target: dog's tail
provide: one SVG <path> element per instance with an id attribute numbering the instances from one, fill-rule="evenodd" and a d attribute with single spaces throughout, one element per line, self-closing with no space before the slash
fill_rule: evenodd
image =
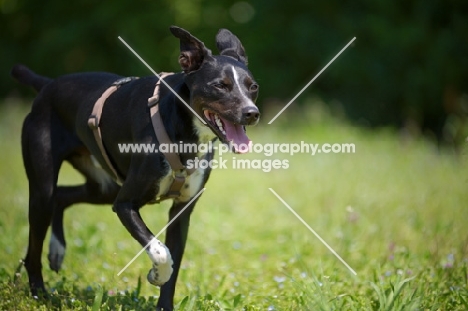
<path id="1" fill-rule="evenodd" d="M 24 84 L 31 86 L 38 92 L 46 85 L 50 83 L 52 79 L 37 74 L 25 66 L 20 64 L 17 64 L 12 68 L 11 73 L 12 77 Z"/>

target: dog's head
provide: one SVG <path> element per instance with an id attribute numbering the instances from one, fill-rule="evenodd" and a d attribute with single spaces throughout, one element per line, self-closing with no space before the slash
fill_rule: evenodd
<path id="1" fill-rule="evenodd" d="M 255 104 L 258 94 L 259 87 L 247 67 L 247 59 L 244 48 L 238 38 L 226 29 L 221 29 L 216 36 L 216 42 L 220 55 L 212 55 L 211 51 L 205 47 L 204 43 L 197 39 L 184 29 L 173 26 L 169 29 L 180 41 L 180 50 L 179 63 L 185 74 L 185 82 L 190 90 L 190 105 L 199 116 L 204 120 L 211 131 L 224 143 L 232 145 L 235 152 L 240 153 L 246 152 L 248 148 L 241 148 L 251 143 L 246 134 L 245 126 L 258 124 L 260 114 Z"/>

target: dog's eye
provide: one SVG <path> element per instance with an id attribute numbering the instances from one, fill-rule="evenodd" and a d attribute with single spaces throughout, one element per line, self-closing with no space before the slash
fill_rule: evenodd
<path id="1" fill-rule="evenodd" d="M 221 82 L 217 82 L 219 83 L 214 83 L 213 86 L 218 89 L 221 90 L 225 90 L 227 89 L 227 85 Z"/>
<path id="2" fill-rule="evenodd" d="M 259 89 L 259 85 L 254 83 L 254 85 L 253 83 L 250 87 L 250 91 L 253 92 L 257 91 Z"/>

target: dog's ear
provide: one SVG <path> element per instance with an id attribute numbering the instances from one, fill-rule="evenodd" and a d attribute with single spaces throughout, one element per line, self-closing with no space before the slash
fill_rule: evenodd
<path id="1" fill-rule="evenodd" d="M 244 47 L 242 45 L 239 39 L 227 29 L 220 29 L 216 37 L 216 42 L 220 55 L 230 56 L 246 65 L 248 62 Z"/>
<path id="2" fill-rule="evenodd" d="M 171 26 L 170 29 L 171 33 L 176 37 L 180 39 L 180 48 L 179 63 L 181 67 L 185 73 L 189 73 L 193 71 L 198 70 L 202 64 L 204 60 L 212 55 L 211 51 L 205 47 L 204 43 L 192 35 L 186 30 L 176 26 Z"/>

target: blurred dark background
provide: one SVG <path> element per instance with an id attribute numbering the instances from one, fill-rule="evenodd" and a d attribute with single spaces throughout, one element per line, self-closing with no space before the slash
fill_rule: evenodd
<path id="1" fill-rule="evenodd" d="M 468 0 L 391 0 L 318 1 L 302 0 L 296 1 L 262 0 L 249 2 L 228 0 L 204 1 L 165 0 L 161 1 L 138 0 L 128 1 L 65 1 L 1 0 L 0 5 L 0 37 L 1 53 L 0 98 L 33 94 L 15 83 L 9 76 L 9 71 L 15 63 L 24 63 L 35 71 L 51 77 L 78 71 L 110 71 L 123 75 L 141 76 L 152 74 L 127 49 L 116 37 L 121 36 L 157 71 L 177 71 L 178 42 L 167 29 L 171 25 L 177 25 L 187 29 L 215 52 L 214 36 L 219 28 L 228 28 L 240 38 L 247 50 L 251 69 L 261 86 L 259 105 L 276 111 L 287 102 L 342 48 L 356 35 L 357 40 L 331 65 L 289 109 L 296 110 L 306 109 L 308 97 L 319 98 L 329 105 L 331 110 L 346 116 L 353 123 L 364 126 L 392 126 L 409 132 L 426 134 L 443 143 L 462 142 L 466 136 L 468 101 Z"/>

